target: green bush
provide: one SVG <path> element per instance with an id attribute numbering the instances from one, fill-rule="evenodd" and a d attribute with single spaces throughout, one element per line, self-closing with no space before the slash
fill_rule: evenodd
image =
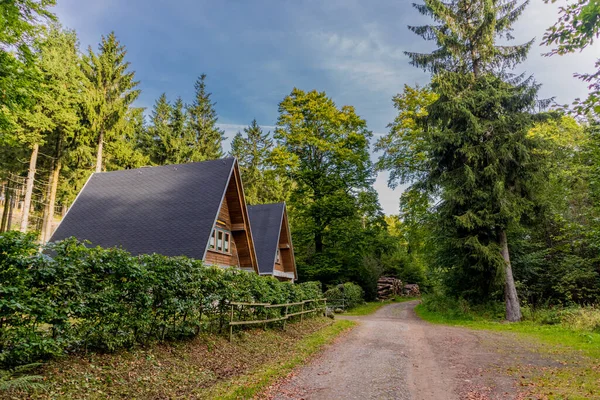
<path id="1" fill-rule="evenodd" d="M 525 320 L 529 320 L 544 325 L 561 325 L 575 331 L 590 332 L 600 333 L 600 310 L 598 307 L 588 306 L 583 307 L 575 306 L 569 307 L 551 307 L 541 308 L 523 307 L 523 315 Z"/>
<path id="2" fill-rule="evenodd" d="M 112 351 L 157 340 L 175 339 L 195 335 L 203 331 L 221 331 L 228 322 L 231 302 L 287 303 L 323 297 L 319 283 L 310 282 L 297 285 L 233 268 L 225 269 L 204 265 L 201 261 L 180 257 L 168 257 L 157 255 L 134 256 L 121 249 L 89 248 L 73 239 L 49 245 L 40 252 L 33 236 L 14 232 L 0 234 L 0 366 L 10 367 L 82 350 Z M 253 313 L 260 312 L 268 316 L 279 316 L 283 309 L 274 308 L 263 310 L 240 310 L 238 318 L 251 318 Z"/>
<path id="3" fill-rule="evenodd" d="M 346 283 L 337 285 L 327 290 L 324 295 L 328 302 L 333 305 L 340 306 L 343 304 L 346 309 L 350 309 L 364 303 L 364 291 L 360 286 L 353 283 L 348 282 Z"/>
<path id="4" fill-rule="evenodd" d="M 480 319 L 493 320 L 502 320 L 504 317 L 504 304 L 496 302 L 490 302 L 482 304 L 470 304 L 467 300 L 460 298 L 455 298 L 446 296 L 440 293 L 434 293 L 423 296 L 422 301 L 422 307 L 428 311 L 443 314 L 448 318 L 466 321 L 472 321 Z"/>

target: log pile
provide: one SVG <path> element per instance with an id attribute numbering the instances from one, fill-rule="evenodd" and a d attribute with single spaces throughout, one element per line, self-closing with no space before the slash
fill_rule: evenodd
<path id="1" fill-rule="evenodd" d="M 394 297 L 398 295 L 402 295 L 402 281 L 398 279 L 391 277 L 380 277 L 377 283 L 377 298 L 381 300 L 386 300 Z"/>
<path id="2" fill-rule="evenodd" d="M 419 297 L 420 295 L 419 285 L 417 284 L 408 284 L 403 286 L 402 295 L 408 297 Z"/>

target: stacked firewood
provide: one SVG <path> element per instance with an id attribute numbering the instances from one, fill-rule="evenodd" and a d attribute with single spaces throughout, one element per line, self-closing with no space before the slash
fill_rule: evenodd
<path id="1" fill-rule="evenodd" d="M 419 297 L 420 295 L 419 285 L 417 284 L 408 284 L 403 287 L 403 288 L 402 292 L 403 296 L 410 297 Z"/>
<path id="2" fill-rule="evenodd" d="M 381 300 L 386 300 L 398 295 L 402 295 L 402 281 L 396 278 L 390 277 L 380 277 L 377 283 L 377 298 Z"/>

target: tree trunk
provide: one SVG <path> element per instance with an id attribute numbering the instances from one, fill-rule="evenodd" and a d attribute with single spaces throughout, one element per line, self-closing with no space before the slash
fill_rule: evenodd
<path id="1" fill-rule="evenodd" d="M 102 171 L 102 167 L 103 147 L 104 135 L 104 131 L 105 130 L 101 129 L 99 134 L 98 145 L 97 155 L 96 166 L 95 172 L 100 172 Z"/>
<path id="2" fill-rule="evenodd" d="M 55 158 L 53 163 L 53 167 L 51 173 L 48 184 L 46 200 L 47 202 L 44 223 L 42 230 L 42 244 L 48 242 L 52 234 L 52 229 L 57 188 L 61 168 L 62 142 L 61 138 L 59 137 L 56 144 Z"/>
<path id="3" fill-rule="evenodd" d="M 16 205 L 16 197 L 17 199 L 16 193 L 16 189 L 12 189 L 14 190 L 11 190 L 11 197 L 9 203 L 9 210 L 7 222 L 7 226 L 6 231 L 10 231 L 12 228 L 12 224 L 14 209 Z"/>
<path id="4" fill-rule="evenodd" d="M 52 172 L 51 178 L 49 184 L 49 197 L 48 204 L 47 221 L 45 227 L 44 238 L 44 242 L 48 242 L 53 232 L 52 228 L 54 217 L 54 213 L 56 197 L 57 190 L 60 171 L 61 167 L 61 162 L 59 157 L 55 162 L 55 166 Z"/>
<path id="5" fill-rule="evenodd" d="M 35 176 L 39 145 L 38 143 L 35 143 L 32 150 L 29 167 L 26 185 L 26 189 L 21 221 L 20 228 L 20 232 L 26 232 L 28 227 L 28 222 L 29 214 L 31 206 L 31 202 Z"/>
<path id="6" fill-rule="evenodd" d="M 40 232 L 40 241 L 42 245 L 47 242 L 46 232 L 47 231 L 46 227 L 49 221 L 48 218 L 49 212 L 49 201 L 51 193 L 51 184 L 53 173 L 52 170 L 48 179 L 48 183 L 46 186 L 46 192 L 44 196 L 44 200 L 45 204 L 43 214 L 42 222 Z"/>
<path id="7" fill-rule="evenodd" d="M 507 238 L 505 229 L 499 232 L 500 238 L 501 253 L 505 263 L 505 293 L 506 315 L 507 322 L 517 322 L 521 320 L 522 316 L 512 270 L 509 253 Z"/>
<path id="8" fill-rule="evenodd" d="M 4 206 L 1 223 L 0 224 L 0 232 L 4 232 L 8 229 L 6 229 L 8 218 L 11 199 L 11 195 L 10 182 L 8 180 L 5 189 L 5 201 Z"/>

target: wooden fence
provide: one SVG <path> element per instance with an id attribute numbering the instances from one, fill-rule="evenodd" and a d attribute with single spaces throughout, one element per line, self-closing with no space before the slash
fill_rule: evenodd
<path id="1" fill-rule="evenodd" d="M 290 318 L 296 316 L 300 316 L 300 320 L 302 321 L 305 314 L 316 312 L 323 309 L 323 314 L 325 315 L 327 304 L 327 299 L 323 298 L 324 299 L 315 299 L 292 303 L 281 304 L 255 303 L 233 302 L 229 303 L 230 307 L 229 331 L 229 340 L 232 341 L 233 335 L 233 327 L 243 325 L 265 324 L 273 322 L 283 321 L 283 329 L 285 330 L 286 321 Z M 242 320 L 234 321 L 234 312 L 236 308 L 241 312 L 244 307 L 261 307 L 265 309 L 283 308 L 283 313 L 278 317 L 259 320 Z M 300 307 L 300 311 L 290 312 L 289 313 L 290 307 Z M 312 308 L 305 310 L 305 306 L 310 303 L 314 303 Z"/>

